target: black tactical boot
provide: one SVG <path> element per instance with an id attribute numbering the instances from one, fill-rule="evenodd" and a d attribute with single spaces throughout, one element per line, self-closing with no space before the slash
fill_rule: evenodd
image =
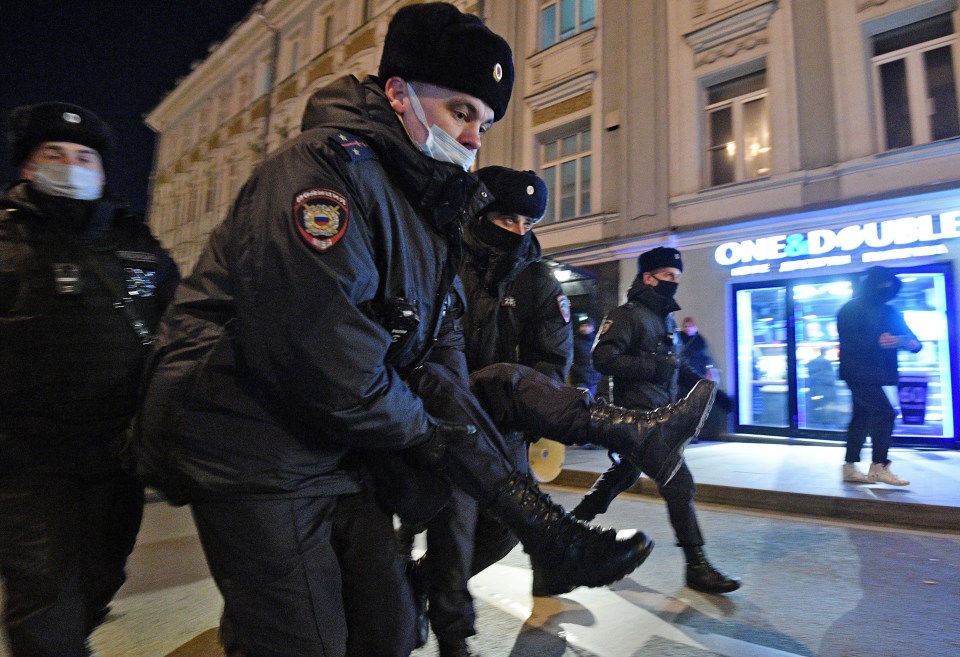
<path id="1" fill-rule="evenodd" d="M 406 560 L 405 569 L 411 588 L 415 612 L 414 626 L 416 639 L 415 648 L 420 648 L 427 643 L 429 636 L 428 601 L 423 563 L 425 558 L 421 557 L 419 560 Z"/>
<path id="2" fill-rule="evenodd" d="M 732 592 L 740 588 L 741 582 L 740 578 L 726 576 L 715 568 L 707 559 L 701 546 L 683 546 L 687 562 L 686 571 L 686 582 L 687 586 L 698 591 L 711 594 L 719 594 Z"/>
<path id="3" fill-rule="evenodd" d="M 661 486 L 669 482 L 681 465 L 685 446 L 698 435 L 708 416 L 716 394 L 716 383 L 702 378 L 683 399 L 651 411 L 637 411 L 599 402 L 590 407 L 590 424 L 586 432 L 590 442 L 602 445 L 615 452 L 636 467 L 642 470 Z M 631 428 L 625 432 L 623 426 Z"/>
<path id="4" fill-rule="evenodd" d="M 530 478 L 514 472 L 489 510 L 518 536 L 530 558 L 538 588 L 534 591 L 534 595 L 555 595 L 568 592 L 579 586 L 597 587 L 613 583 L 633 571 L 647 558 L 653 546 L 649 538 L 641 532 L 634 530 L 617 531 L 592 527 L 573 518 L 536 487 Z"/>

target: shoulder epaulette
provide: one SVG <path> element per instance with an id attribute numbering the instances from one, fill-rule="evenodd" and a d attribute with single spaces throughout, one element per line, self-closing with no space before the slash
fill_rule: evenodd
<path id="1" fill-rule="evenodd" d="M 348 158 L 352 161 L 356 161 L 377 159 L 376 152 L 363 141 L 354 135 L 344 131 L 340 131 L 331 136 L 331 140 L 343 149 Z"/>

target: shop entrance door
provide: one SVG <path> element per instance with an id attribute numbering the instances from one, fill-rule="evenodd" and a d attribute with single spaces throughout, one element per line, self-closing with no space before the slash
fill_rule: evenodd
<path id="1" fill-rule="evenodd" d="M 839 353 L 836 314 L 855 292 L 856 274 L 738 285 L 733 289 L 736 325 L 737 430 L 741 432 L 843 440 L 852 407 L 847 385 L 838 379 Z M 898 414 L 894 435 L 894 443 L 943 445 L 954 440 L 954 388 L 956 348 L 947 326 L 952 315 L 951 273 L 948 265 L 896 269 L 903 286 L 894 303 L 924 346 L 918 354 L 901 351 L 899 356 L 904 412 Z M 896 387 L 888 389 L 894 408 L 902 408 Z"/>

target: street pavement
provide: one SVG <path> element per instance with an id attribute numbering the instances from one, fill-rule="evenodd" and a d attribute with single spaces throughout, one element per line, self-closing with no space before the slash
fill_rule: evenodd
<path id="1" fill-rule="evenodd" d="M 703 595 L 684 587 L 682 551 L 675 546 L 663 503 L 642 478 L 636 493 L 621 496 L 597 522 L 606 526 L 643 528 L 657 543 L 650 558 L 635 573 L 611 587 L 579 590 L 556 598 L 531 598 L 529 560 L 520 548 L 470 582 L 478 605 L 478 633 L 470 645 L 482 657 L 713 657 L 954 657 L 960 654 L 960 532 L 949 520 L 960 506 L 960 453 L 894 450 L 895 472 L 913 482 L 908 488 L 840 485 L 841 447 L 832 446 L 702 443 L 689 447 L 687 459 L 698 481 L 698 512 L 707 541 L 707 555 L 721 570 L 744 578 L 744 588 L 727 596 Z M 119 594 L 107 622 L 93 636 L 98 657 L 219 657 L 215 631 L 223 603 L 208 573 L 188 510 L 155 502 L 148 505 L 138 544 L 129 564 L 130 579 Z M 563 475 L 546 488 L 563 506 L 574 506 L 588 483 L 609 463 L 603 451 L 569 449 Z M 926 527 L 935 510 L 947 519 L 936 530 Z M 413 657 L 432 657 L 438 653 L 432 640 Z M 0 641 L 0 657 L 9 656 L 5 642 Z M 887 512 L 872 511 L 867 501 Z"/>

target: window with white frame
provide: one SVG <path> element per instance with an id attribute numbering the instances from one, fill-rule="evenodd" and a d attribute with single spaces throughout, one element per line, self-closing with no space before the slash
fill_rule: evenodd
<path id="1" fill-rule="evenodd" d="M 297 31 L 288 37 L 287 48 L 286 76 L 290 76 L 294 74 L 299 70 L 303 38 L 301 32 Z"/>
<path id="2" fill-rule="evenodd" d="M 272 90 L 274 81 L 273 76 L 274 72 L 271 64 L 271 60 L 269 56 L 265 56 L 257 61 L 255 72 L 255 96 L 258 98 L 266 94 Z"/>
<path id="3" fill-rule="evenodd" d="M 540 48 L 544 49 L 584 31 L 594 27 L 595 23 L 596 5 L 595 0 L 543 0 L 540 5 Z"/>
<path id="4" fill-rule="evenodd" d="M 577 131 L 541 143 L 540 147 L 541 176 L 546 183 L 548 194 L 548 202 L 543 221 L 548 222 L 563 221 L 590 214 L 592 210 L 591 192 L 592 172 L 592 149 L 590 128 Z"/>
<path id="5" fill-rule="evenodd" d="M 951 14 L 946 13 L 872 36 L 873 57 L 872 61 L 879 134 L 883 151 L 957 136 L 960 132 L 953 52 L 956 42 Z"/>
<path id="6" fill-rule="evenodd" d="M 760 70 L 709 86 L 706 90 L 705 120 L 707 185 L 714 186 L 766 176 L 770 174 L 770 129 L 768 95 L 765 70 Z"/>
<path id="7" fill-rule="evenodd" d="M 313 43 L 316 55 L 325 52 L 333 46 L 333 7 L 332 3 L 328 3 L 316 10 L 314 17 L 314 30 Z"/>

